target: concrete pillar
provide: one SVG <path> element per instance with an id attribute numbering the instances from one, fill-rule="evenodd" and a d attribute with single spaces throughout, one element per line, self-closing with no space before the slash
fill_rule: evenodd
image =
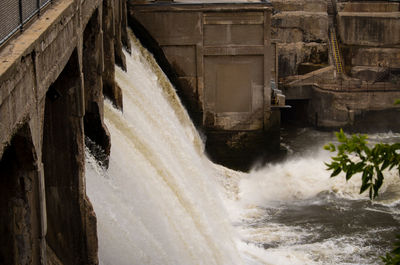
<path id="1" fill-rule="evenodd" d="M 85 192 L 83 184 L 84 172 L 83 112 L 83 88 L 77 49 L 75 49 L 63 71 L 49 89 L 46 95 L 44 122 L 42 157 L 45 180 L 47 219 L 47 229 L 46 240 L 49 247 L 48 253 L 52 253 L 65 265 L 86 264 L 87 257 L 85 240 L 84 219 L 82 210 L 83 198 Z"/>
<path id="2" fill-rule="evenodd" d="M 113 3 L 115 3 L 114 8 L 114 14 L 115 32 L 114 43 L 115 59 L 115 63 L 119 66 L 125 71 L 126 71 L 126 60 L 125 56 L 123 52 L 122 33 L 123 29 L 122 28 L 122 13 L 123 15 L 122 6 L 122 2 L 124 1 L 118 0 L 117 0 Z"/>
<path id="3" fill-rule="evenodd" d="M 111 146 L 109 133 L 103 121 L 103 111 L 104 99 L 102 90 L 103 86 L 102 74 L 103 72 L 103 33 L 101 27 L 102 24 L 101 13 L 98 9 L 90 19 L 84 31 L 83 38 L 83 72 L 84 76 L 85 108 L 84 124 L 85 128 L 86 144 L 91 150 L 98 160 L 107 166 Z M 102 148 L 100 151 L 98 147 Z"/>
<path id="4" fill-rule="evenodd" d="M 114 0 L 104 0 L 103 3 L 102 26 L 103 26 L 103 47 L 105 52 L 104 55 L 104 69 L 102 77 L 103 83 L 103 91 L 104 95 L 111 100 L 116 107 L 122 110 L 123 106 L 122 95 L 121 89 L 117 85 L 115 81 L 115 51 L 114 38 L 115 34 L 114 27 L 115 29 L 114 20 Z"/>
<path id="5" fill-rule="evenodd" d="M 13 265 L 22 264 L 40 264 L 40 238 L 41 231 L 38 189 L 39 185 L 38 171 L 36 166 L 37 158 L 30 131 L 29 126 L 25 123 L 14 135 L 9 146 L 5 150 L 0 162 L 0 247 L 0 264 L 9 264 Z"/>
<path id="6" fill-rule="evenodd" d="M 123 45 L 127 50 L 129 53 L 131 50 L 131 45 L 128 34 L 128 26 L 127 7 L 127 1 L 121 1 L 122 5 L 121 16 L 121 40 Z"/>

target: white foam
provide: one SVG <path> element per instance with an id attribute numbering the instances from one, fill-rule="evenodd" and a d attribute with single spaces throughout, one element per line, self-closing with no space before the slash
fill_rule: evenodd
<path id="1" fill-rule="evenodd" d="M 90 156 L 86 165 L 87 177 L 87 192 L 93 204 L 98 220 L 99 254 L 102 264 L 118 265 L 129 264 L 222 264 L 243 264 L 233 239 L 235 235 L 216 187 L 218 187 L 212 165 L 203 154 L 203 145 L 193 125 L 170 84 L 149 54 L 140 47 L 137 41 L 132 41 L 132 58 L 126 53 L 128 72 L 117 69 L 116 75 L 119 86 L 123 89 L 124 109 L 123 113 L 113 108 L 108 101 L 105 105 L 105 122 L 111 134 L 112 145 L 109 169 L 105 171 L 97 166 Z"/>

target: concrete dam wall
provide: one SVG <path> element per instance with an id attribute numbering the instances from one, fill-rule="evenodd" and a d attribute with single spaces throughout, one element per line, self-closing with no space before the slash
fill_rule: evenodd
<path id="1" fill-rule="evenodd" d="M 336 1 L 314 0 L 298 1 L 272 0 L 275 11 L 271 22 L 272 40 L 277 46 L 278 75 L 277 80 L 281 89 L 286 96 L 287 104 L 294 107 L 283 112 L 282 120 L 309 125 L 321 128 L 334 128 L 345 127 L 351 130 L 366 131 L 399 130 L 400 126 L 396 118 L 398 108 L 394 104 L 394 98 L 399 98 L 399 48 L 398 33 L 400 29 L 399 18 L 399 3 L 386 1 Z"/>
<path id="2" fill-rule="evenodd" d="M 170 72 L 170 77 L 175 83 L 196 123 L 206 134 L 206 150 L 214 161 L 240 169 L 248 169 L 253 161 L 268 151 L 273 152 L 279 150 L 279 105 L 285 105 L 282 95 L 280 103 L 272 98 L 276 94 L 271 88 L 270 82 L 274 75 L 275 62 L 272 56 L 270 29 L 272 6 L 268 3 L 236 3 L 232 4 L 214 3 L 199 4 L 193 3 L 142 3 L 138 1 L 130 1 L 128 7 L 130 25 L 143 42 L 157 55 L 167 73 Z"/>
<path id="3" fill-rule="evenodd" d="M 0 154 L 2 158 L 0 162 L 0 234 L 0 264 L 98 264 L 97 251 L 96 216 L 86 195 L 84 170 L 85 160 L 85 137 L 89 143 L 95 143 L 101 147 L 105 155 L 99 158 L 106 166 L 110 147 L 109 134 L 103 123 L 103 92 L 118 106 L 122 108 L 121 94 L 114 80 L 114 63 L 125 64 L 121 46 L 126 43 L 126 10 L 124 1 L 104 1 L 92 0 L 78 1 L 70 0 L 51 3 L 41 11 L 40 16 L 36 16 L 25 29 L 2 45 L 0 53 Z"/>

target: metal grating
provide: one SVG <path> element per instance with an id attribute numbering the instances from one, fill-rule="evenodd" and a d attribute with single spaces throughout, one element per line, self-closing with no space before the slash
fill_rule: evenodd
<path id="1" fill-rule="evenodd" d="M 40 0 L 40 8 L 44 7 L 44 6 L 50 2 L 52 0 Z"/>
<path id="2" fill-rule="evenodd" d="M 22 19 L 24 24 L 27 20 L 28 20 L 37 12 L 39 8 L 38 5 L 37 0 L 21 0 L 22 4 Z"/>
<path id="3" fill-rule="evenodd" d="M 11 36 L 17 31 L 22 28 L 24 24 L 28 22 L 34 15 L 38 14 L 40 9 L 44 7 L 53 0 L 0 0 L 0 45 L 2 44 Z"/>
<path id="4" fill-rule="evenodd" d="M 4 38 L 5 39 L 9 37 L 9 36 L 17 30 L 20 24 L 19 11 L 19 5 L 18 0 L 1 0 L 0 3 L 0 44 L 2 43 Z"/>

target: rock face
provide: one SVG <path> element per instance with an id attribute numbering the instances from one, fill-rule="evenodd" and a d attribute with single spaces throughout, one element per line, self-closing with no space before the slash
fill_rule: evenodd
<path id="1" fill-rule="evenodd" d="M 272 0 L 276 12 L 272 18 L 272 36 L 276 38 L 278 65 L 278 79 L 280 87 L 287 96 L 288 105 L 293 105 L 292 109 L 285 110 L 283 117 L 291 117 L 296 120 L 302 120 L 317 127 L 332 128 L 344 127 L 361 129 L 362 124 L 369 124 L 375 119 L 376 125 L 375 130 L 389 128 L 398 130 L 400 126 L 390 121 L 389 118 L 394 109 L 393 98 L 399 97 L 399 61 L 400 4 L 387 2 L 352 1 L 310 0 L 297 1 L 285 0 Z M 330 62 L 339 61 L 338 65 L 344 65 L 345 73 L 341 74 L 331 62 L 334 67 L 327 67 Z M 338 52 L 335 52 L 335 32 L 337 32 L 337 40 Z M 388 117 L 387 123 L 383 119 L 378 116 Z M 297 114 L 302 112 L 302 118 Z"/>
<path id="2" fill-rule="evenodd" d="M 51 5 L 18 36 L 8 42 L 0 51 L 0 119 L 0 234 L 0 264 L 98 264 L 97 249 L 96 216 L 85 191 L 84 161 L 85 153 L 85 136 L 95 146 L 103 150 L 106 158 L 110 150 L 110 141 L 108 132 L 103 122 L 103 89 L 107 91 L 107 84 L 117 92 L 113 75 L 114 63 L 110 66 L 109 62 L 115 60 L 123 67 L 122 43 L 126 34 L 124 27 L 126 21 L 123 13 L 124 1 L 110 1 L 91 0 L 81 1 L 58 1 Z M 108 96 L 122 108 L 120 94 L 116 92 Z"/>
<path id="3" fill-rule="evenodd" d="M 328 51 L 328 43 L 322 44 L 313 42 L 313 43 L 298 42 L 296 43 L 278 44 L 278 77 L 281 78 L 286 78 L 286 77 L 304 74 L 310 72 L 316 68 L 320 68 L 325 66 L 329 60 Z M 317 66 L 311 70 L 307 70 L 305 67 L 307 64 Z"/>
<path id="4" fill-rule="evenodd" d="M 271 27 L 271 37 L 273 41 L 277 43 L 278 65 L 278 80 L 281 80 L 289 76 L 301 74 L 308 72 L 308 68 L 301 65 L 308 64 L 316 65 L 310 69 L 317 69 L 327 65 L 329 61 L 328 44 L 328 26 L 329 26 L 326 0 L 304 0 L 300 1 L 286 0 L 273 0 L 272 3 L 276 13 L 272 16 Z"/>

